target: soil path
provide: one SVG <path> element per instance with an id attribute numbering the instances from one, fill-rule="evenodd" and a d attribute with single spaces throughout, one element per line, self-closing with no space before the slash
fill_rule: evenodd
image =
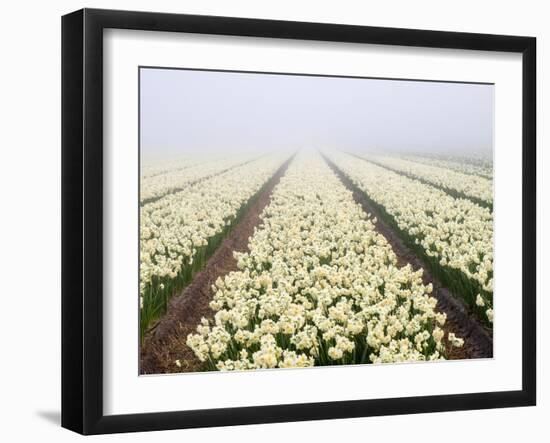
<path id="1" fill-rule="evenodd" d="M 212 286 L 217 278 L 237 269 L 237 263 L 233 255 L 234 251 L 243 252 L 248 251 L 248 241 L 261 221 L 260 216 L 263 210 L 269 203 L 273 189 L 285 172 L 292 158 L 283 164 L 266 185 L 262 193 L 257 197 L 241 220 L 232 230 L 206 264 L 204 268 L 197 274 L 189 285 L 169 301 L 167 312 L 152 330 L 148 332 L 140 349 L 140 374 L 152 374 L 196 371 L 201 369 L 202 364 L 186 344 L 187 335 L 194 332 L 202 317 L 212 319 L 213 313 L 209 306 L 213 296 Z M 176 366 L 176 360 L 180 362 L 180 367 Z"/>
<path id="2" fill-rule="evenodd" d="M 432 283 L 433 289 L 432 295 L 438 300 L 436 309 L 447 314 L 447 320 L 444 328 L 447 338 L 447 332 L 452 331 L 459 337 L 463 338 L 466 344 L 461 348 L 452 348 L 445 338 L 449 359 L 491 358 L 493 354 L 493 341 L 489 333 L 474 319 L 469 315 L 467 307 L 460 299 L 446 288 L 430 273 L 428 268 L 423 262 L 382 219 L 377 211 L 344 173 L 337 168 L 331 161 L 324 157 L 326 162 L 349 190 L 353 192 L 354 199 L 361 205 L 365 212 L 369 213 L 377 218 L 376 230 L 387 239 L 397 257 L 399 266 L 403 266 L 409 263 L 416 270 L 422 267 L 424 284 Z"/>

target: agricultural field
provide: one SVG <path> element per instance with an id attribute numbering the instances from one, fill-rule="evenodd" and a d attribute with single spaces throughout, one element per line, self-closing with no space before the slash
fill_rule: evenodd
<path id="1" fill-rule="evenodd" d="M 151 67 L 140 67 L 139 196 L 139 291 L 134 295 L 139 314 L 139 375 L 229 371 L 258 371 L 360 365 L 411 364 L 453 366 L 449 361 L 492 358 L 497 306 L 494 295 L 494 199 L 493 184 L 494 84 L 307 74 Z"/>
<path id="2" fill-rule="evenodd" d="M 493 176 L 493 170 L 492 159 L 467 158 L 448 157 L 444 158 L 432 156 L 410 155 L 401 155 L 401 158 L 410 161 L 451 170 L 454 171 L 465 174 L 477 176 L 492 180 Z"/>
<path id="3" fill-rule="evenodd" d="M 247 204 L 282 164 L 285 159 L 281 156 L 273 156 L 240 164 L 217 175 L 209 176 L 214 165 L 228 165 L 223 161 L 217 162 L 212 160 L 203 165 L 202 173 L 200 165 L 188 172 L 192 178 L 199 174 L 205 179 L 195 184 L 191 179 L 186 186 L 140 207 L 140 325 L 142 334 L 157 317 L 166 309 L 168 300 L 173 293 L 188 283 L 196 271 L 202 268 L 206 260 L 217 247 L 245 209 Z M 162 175 L 168 190 L 183 184 L 183 173 L 174 174 L 170 170 Z"/>
<path id="4" fill-rule="evenodd" d="M 435 164 L 421 163 L 394 156 L 366 155 L 364 158 L 377 165 L 406 176 L 434 186 L 443 190 L 451 194 L 456 197 L 469 199 L 481 206 L 492 207 L 493 199 L 493 187 L 492 180 L 483 176 L 472 174 L 468 174 L 446 167 L 442 167 Z"/>
<path id="5" fill-rule="evenodd" d="M 142 160 L 141 173 L 141 179 L 145 181 L 155 176 L 161 175 L 169 172 L 186 169 L 200 164 L 201 163 L 208 161 L 208 157 L 201 158 L 201 156 L 197 154 L 193 155 L 182 155 L 169 158 L 145 159 Z"/>
<path id="6" fill-rule="evenodd" d="M 379 156 L 375 161 L 336 150 L 301 150 L 296 153 L 230 159 L 187 159 L 171 168 L 147 170 L 149 180 L 141 180 L 144 187 L 154 179 L 163 186 L 158 198 L 140 205 L 140 297 L 141 373 L 244 370 L 356 364 L 373 364 L 487 357 L 492 355 L 493 292 L 493 214 L 489 207 L 449 192 L 450 185 L 457 189 L 457 169 L 429 166 L 447 172 L 445 185 L 427 180 L 428 164 L 390 157 L 392 168 L 381 165 Z M 458 304 L 463 307 L 463 315 L 448 307 Z M 490 202 L 492 196 L 477 190 Z"/>
<path id="7" fill-rule="evenodd" d="M 455 198 L 436 187 L 428 185 L 367 161 L 358 163 L 354 157 L 337 152 L 329 154 L 329 158 L 341 169 L 374 204 L 379 206 L 381 212 L 387 220 L 418 253 L 425 257 L 430 266 L 450 288 L 455 290 L 489 327 L 493 318 L 493 215 L 488 208 L 478 205 L 467 199 Z"/>
<path id="8" fill-rule="evenodd" d="M 142 205 L 159 199 L 164 196 L 186 189 L 190 185 L 220 174 L 253 161 L 255 158 L 249 155 L 235 155 L 235 156 L 223 158 L 187 160 L 183 162 L 180 167 L 177 164 L 170 168 L 162 167 L 146 167 L 140 185 L 140 202 Z"/>

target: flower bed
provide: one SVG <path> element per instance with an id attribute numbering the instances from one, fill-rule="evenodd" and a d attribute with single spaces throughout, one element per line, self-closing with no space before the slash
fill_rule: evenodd
<path id="1" fill-rule="evenodd" d="M 297 367 L 327 365 L 435 360 L 444 358 L 443 329 L 446 316 L 435 311 L 436 299 L 430 296 L 431 287 L 422 284 L 421 271 L 414 272 L 410 266 L 398 267 L 395 255 L 384 237 L 375 232 L 373 222 L 354 200 L 352 196 L 318 154 L 301 154 L 293 162 L 273 192 L 271 203 L 262 214 L 262 224 L 250 240 L 248 253 L 236 253 L 240 270 L 217 280 L 211 308 L 216 312 L 212 324 L 204 318 L 195 333 L 188 336 L 187 343 L 208 369 L 233 370 Z M 462 346 L 462 340 L 453 336 L 453 345 Z"/>
<path id="2" fill-rule="evenodd" d="M 464 300 L 486 325 L 490 328 L 493 317 L 493 217 L 491 211 L 464 199 L 456 199 L 437 189 L 368 162 L 359 162 L 348 154 L 338 153 L 331 153 L 327 156 L 339 169 L 343 171 L 377 208 L 389 223 L 403 238 L 412 247 L 427 261 L 438 278 L 452 290 L 462 296 Z"/>

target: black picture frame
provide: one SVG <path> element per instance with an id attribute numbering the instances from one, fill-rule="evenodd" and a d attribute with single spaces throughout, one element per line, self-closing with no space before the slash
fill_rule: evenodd
<path id="1" fill-rule="evenodd" d="M 64 16 L 62 20 L 62 426 L 83 434 L 94 434 L 341 418 L 526 406 L 536 405 L 536 38 L 526 37 L 386 28 L 207 16 L 83 9 Z M 103 301 L 102 296 L 103 274 L 103 110 L 103 30 L 108 28 L 309 40 L 509 52 L 522 54 L 523 77 L 522 120 L 522 155 L 523 161 L 522 198 L 522 390 L 478 393 L 264 406 L 106 416 L 103 412 Z"/>

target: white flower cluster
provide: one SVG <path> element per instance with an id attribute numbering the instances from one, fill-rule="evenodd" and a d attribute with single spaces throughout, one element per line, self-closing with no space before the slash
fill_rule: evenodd
<path id="1" fill-rule="evenodd" d="M 437 189 L 365 161 L 359 162 L 351 156 L 340 152 L 329 152 L 328 156 L 350 179 L 374 201 L 383 207 L 396 221 L 400 229 L 415 239 L 415 243 L 421 246 L 428 256 L 436 258 L 442 266 L 459 270 L 467 277 L 477 282 L 491 298 L 483 301 L 489 308 L 492 304 L 493 278 L 493 216 L 490 210 L 479 206 L 466 199 L 456 199 Z"/>
<path id="2" fill-rule="evenodd" d="M 192 264 L 197 249 L 208 244 L 208 239 L 223 231 L 240 209 L 252 196 L 256 194 L 282 164 L 285 159 L 281 156 L 272 156 L 259 159 L 188 187 L 183 191 L 168 195 L 154 202 L 144 205 L 140 210 L 140 292 L 142 293 L 154 277 L 163 278 L 175 278 L 184 266 Z"/>
<path id="3" fill-rule="evenodd" d="M 449 169 L 461 173 L 471 175 L 477 175 L 484 178 L 492 180 L 493 176 L 493 171 L 492 167 L 482 164 L 475 164 L 467 161 L 449 160 L 437 158 L 420 156 L 418 155 L 403 155 L 402 158 L 413 162 L 421 163 L 445 169 Z"/>
<path id="4" fill-rule="evenodd" d="M 340 364 L 401 362 L 443 359 L 443 331 L 446 315 L 435 311 L 436 299 L 430 296 L 431 286 L 422 285 L 422 270 L 414 272 L 410 266 L 398 267 L 396 257 L 386 239 L 375 231 L 373 223 L 345 187 L 318 154 L 301 154 L 297 156 L 273 192 L 270 205 L 263 210 L 262 223 L 249 242 L 249 253 L 235 253 L 240 270 L 218 279 L 213 287 L 215 294 L 210 306 L 216 312 L 212 325 L 204 318 L 194 334 L 189 334 L 187 343 L 199 359 L 220 370 L 234 370 Z"/>
<path id="5" fill-rule="evenodd" d="M 483 177 L 461 173 L 445 168 L 410 161 L 400 158 L 388 156 L 376 155 L 369 155 L 364 157 L 378 164 L 409 175 L 415 178 L 421 179 L 434 185 L 457 191 L 469 197 L 473 197 L 488 203 L 492 205 L 493 199 L 493 185 L 492 180 Z"/>
<path id="6" fill-rule="evenodd" d="M 154 198 L 158 198 L 183 188 L 191 183 L 214 175 L 252 159 L 250 155 L 237 155 L 220 159 L 213 159 L 195 164 L 187 168 L 179 168 L 175 167 L 159 175 L 152 175 L 142 178 L 140 185 L 140 201 L 143 202 Z"/>
<path id="7" fill-rule="evenodd" d="M 453 333 L 451 331 L 448 335 L 448 339 L 452 346 L 457 347 L 462 347 L 464 343 L 464 340 L 460 338 L 456 337 L 457 336 Z"/>

